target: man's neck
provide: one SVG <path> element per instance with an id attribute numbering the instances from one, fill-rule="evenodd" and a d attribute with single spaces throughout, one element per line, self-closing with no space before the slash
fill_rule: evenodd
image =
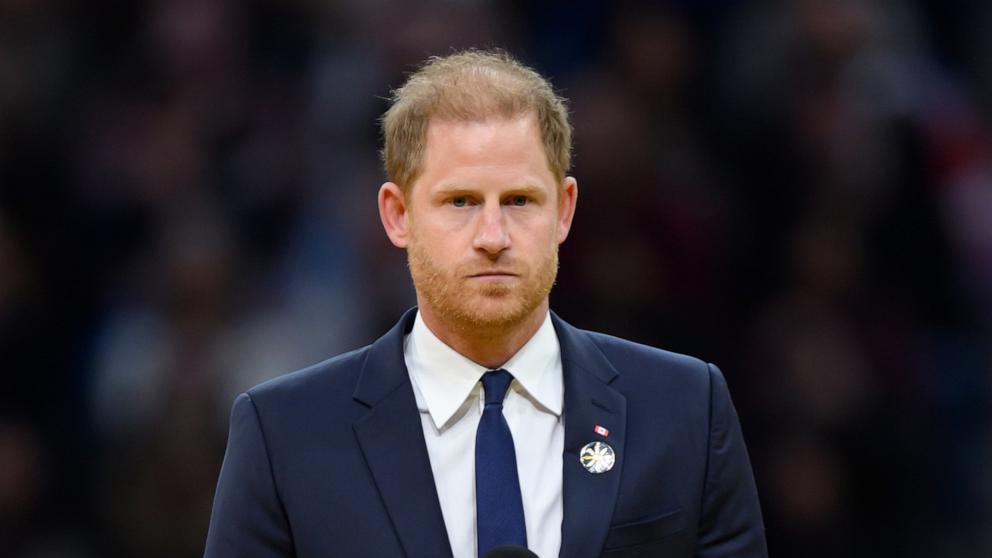
<path id="1" fill-rule="evenodd" d="M 424 322 L 434 335 L 444 343 L 470 360 L 490 369 L 497 369 L 505 363 L 525 345 L 542 325 L 549 310 L 548 302 L 546 299 L 540 306 L 518 323 L 491 328 L 472 327 L 461 324 L 451 324 L 439 316 L 430 308 L 422 304 L 419 309 Z"/>

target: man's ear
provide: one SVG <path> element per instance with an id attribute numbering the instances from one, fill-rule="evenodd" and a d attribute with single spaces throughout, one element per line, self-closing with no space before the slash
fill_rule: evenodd
<path id="1" fill-rule="evenodd" d="M 407 248 L 409 230 L 408 225 L 408 209 L 405 196 L 399 186 L 391 182 L 386 182 L 381 187 L 378 194 L 378 205 L 381 222 L 388 237 L 393 244 L 400 248 Z"/>
<path id="2" fill-rule="evenodd" d="M 567 237 L 572 224 L 576 208 L 578 193 L 577 180 L 570 176 L 564 179 L 562 185 L 559 198 L 558 225 L 558 244 L 562 243 Z"/>

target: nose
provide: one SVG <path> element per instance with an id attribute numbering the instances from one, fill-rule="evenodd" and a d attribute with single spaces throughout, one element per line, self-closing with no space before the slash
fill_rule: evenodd
<path id="1" fill-rule="evenodd" d="M 492 203 L 487 201 L 479 215 L 479 219 L 473 245 L 476 249 L 484 251 L 493 257 L 510 247 L 510 237 L 503 209 L 499 202 Z"/>

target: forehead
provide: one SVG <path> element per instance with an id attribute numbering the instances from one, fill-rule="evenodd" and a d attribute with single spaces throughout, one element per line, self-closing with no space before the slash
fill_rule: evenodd
<path id="1" fill-rule="evenodd" d="M 525 180 L 554 184 L 553 175 L 550 170 L 536 118 L 531 112 L 512 118 L 493 118 L 477 121 L 461 121 L 441 119 L 432 119 L 427 128 L 422 174 L 417 182 L 433 183 L 440 180 L 481 178 Z"/>

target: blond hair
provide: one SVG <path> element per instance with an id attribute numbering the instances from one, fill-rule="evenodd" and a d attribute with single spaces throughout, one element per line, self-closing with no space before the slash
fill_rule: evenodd
<path id="1" fill-rule="evenodd" d="M 536 116 L 549 168 L 560 184 L 571 164 L 571 128 L 564 99 L 556 94 L 548 81 L 534 70 L 520 63 L 504 51 L 467 50 L 442 57 L 430 57 L 400 88 L 393 91 L 390 107 L 381 119 L 384 142 L 382 156 L 388 178 L 407 193 L 422 171 L 427 129 L 431 119 L 473 122 L 495 118 L 511 118 L 531 113 Z"/>

